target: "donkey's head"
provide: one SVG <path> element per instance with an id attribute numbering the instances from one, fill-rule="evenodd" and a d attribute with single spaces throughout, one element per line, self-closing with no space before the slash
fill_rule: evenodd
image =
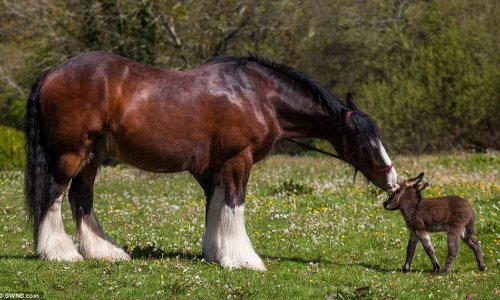
<path id="1" fill-rule="evenodd" d="M 398 189 L 397 178 L 397 173 L 384 147 L 381 142 L 378 129 L 374 121 L 361 111 L 355 103 L 350 93 L 346 97 L 347 106 L 350 110 L 346 111 L 343 129 L 343 139 L 341 148 L 344 155 L 344 160 L 351 164 L 358 170 L 362 172 L 365 177 L 375 185 L 383 190 L 392 192 Z"/>
<path id="2" fill-rule="evenodd" d="M 387 201 L 385 201 L 383 205 L 385 209 L 390 210 L 395 210 L 399 209 L 402 201 L 416 201 L 422 198 L 421 191 L 429 186 L 428 182 L 420 183 L 424 176 L 423 172 L 416 177 L 399 183 L 399 187 L 396 191 L 392 193 Z"/>

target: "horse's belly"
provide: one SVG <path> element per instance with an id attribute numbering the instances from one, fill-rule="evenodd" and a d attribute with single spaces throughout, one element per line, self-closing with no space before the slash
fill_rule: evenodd
<path id="1" fill-rule="evenodd" d="M 154 140 L 148 139 L 145 132 L 144 139 L 132 139 L 124 137 L 114 137 L 108 138 L 108 152 L 126 163 L 141 169 L 154 172 L 163 172 L 167 173 L 185 171 L 191 171 L 197 173 L 202 171 L 207 167 L 208 155 L 208 151 L 201 140 L 172 140 L 167 138 Z"/>

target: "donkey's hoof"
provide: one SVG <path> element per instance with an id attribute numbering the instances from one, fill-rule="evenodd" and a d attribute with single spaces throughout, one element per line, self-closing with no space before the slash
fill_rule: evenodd
<path id="1" fill-rule="evenodd" d="M 435 265 L 434 267 L 433 265 L 433 270 L 435 273 L 439 273 L 443 271 L 442 270 L 439 265 Z"/>
<path id="2" fill-rule="evenodd" d="M 480 271 L 485 271 L 487 269 L 486 265 L 480 265 L 479 268 Z"/>
<path id="3" fill-rule="evenodd" d="M 402 267 L 401 271 L 404 273 L 406 273 L 410 272 L 410 269 L 408 268 Z"/>

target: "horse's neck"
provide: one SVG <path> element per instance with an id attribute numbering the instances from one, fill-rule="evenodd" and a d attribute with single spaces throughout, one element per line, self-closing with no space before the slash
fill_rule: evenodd
<path id="1" fill-rule="evenodd" d="M 326 110 L 312 100 L 300 95 L 290 93 L 286 93 L 276 101 L 275 106 L 278 118 L 284 137 L 309 137 L 326 139 L 330 140 L 338 134 L 331 117 Z"/>

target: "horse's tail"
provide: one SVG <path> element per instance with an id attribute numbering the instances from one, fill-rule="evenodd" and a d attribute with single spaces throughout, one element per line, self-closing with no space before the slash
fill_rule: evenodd
<path id="1" fill-rule="evenodd" d="M 25 203 L 29 218 L 33 225 L 35 244 L 37 241 L 40 223 L 50 206 L 50 189 L 51 177 L 49 174 L 47 149 L 44 132 L 41 122 L 39 96 L 40 90 L 44 80 L 49 70 L 40 74 L 33 85 L 28 99 L 25 120 L 26 150 L 25 187 Z"/>

